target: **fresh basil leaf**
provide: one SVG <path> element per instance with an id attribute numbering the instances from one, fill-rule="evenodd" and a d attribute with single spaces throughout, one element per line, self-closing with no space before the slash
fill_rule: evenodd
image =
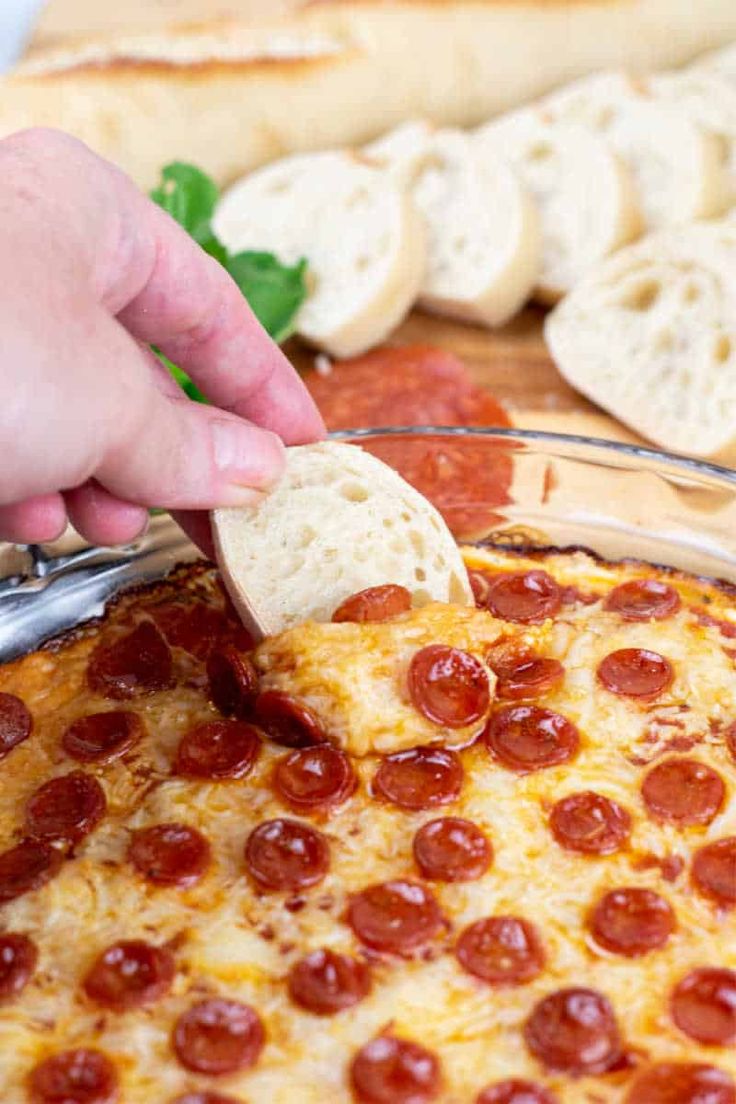
<path id="1" fill-rule="evenodd" d="M 304 258 L 291 267 L 281 264 L 275 256 L 266 252 L 245 252 L 229 257 L 225 263 L 226 268 L 241 290 L 259 321 L 269 334 L 276 342 L 281 343 L 293 332 L 297 313 L 307 295 L 306 275 L 307 263 Z"/>
<path id="2" fill-rule="evenodd" d="M 154 346 L 152 348 L 156 355 L 182 389 L 192 401 L 206 403 L 207 401 L 205 397 L 186 373 L 166 357 L 161 351 Z"/>
<path id="3" fill-rule="evenodd" d="M 205 246 L 213 242 L 223 249 L 213 234 L 211 222 L 220 193 L 213 180 L 195 166 L 180 162 L 173 162 L 163 168 L 160 185 L 151 192 L 151 198 L 178 222 L 198 244 Z"/>

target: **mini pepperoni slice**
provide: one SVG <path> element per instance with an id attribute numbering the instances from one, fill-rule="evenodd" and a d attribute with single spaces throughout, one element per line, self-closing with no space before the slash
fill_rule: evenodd
<path id="1" fill-rule="evenodd" d="M 38 958 L 38 951 L 34 942 L 24 933 L 5 933 L 0 936 L 0 1001 L 17 996 L 28 984 L 35 970 Z"/>
<path id="2" fill-rule="evenodd" d="M 628 581 L 613 588 L 606 597 L 603 608 L 618 613 L 624 620 L 640 622 L 667 619 L 676 613 L 681 607 L 681 600 L 677 591 L 666 583 L 653 579 L 639 579 Z"/>
<path id="3" fill-rule="evenodd" d="M 691 1038 L 705 1045 L 726 1046 L 736 1042 L 736 972 L 729 969 L 704 967 L 693 970 L 680 981 L 673 991 L 670 1002 L 672 1018 L 679 1029 Z"/>
<path id="4" fill-rule="evenodd" d="M 146 879 L 157 885 L 187 887 L 199 882 L 211 862 L 211 848 L 204 836 L 194 828 L 180 823 L 172 822 L 160 824 L 137 831 L 133 834 L 128 853 L 129 859 Z"/>
<path id="5" fill-rule="evenodd" d="M 524 1027 L 524 1038 L 531 1053 L 549 1069 L 576 1075 L 597 1074 L 607 1072 L 620 1060 L 622 1051 L 620 1034 L 613 1009 L 607 998 L 596 990 L 585 988 L 568 988 L 555 991 L 536 1004 Z"/>
<path id="6" fill-rule="evenodd" d="M 325 742 L 327 737 L 318 718 L 310 708 L 287 693 L 278 691 L 265 691 L 256 698 L 255 713 L 257 722 L 272 740 L 284 746 L 299 748 Z"/>
<path id="7" fill-rule="evenodd" d="M 638 648 L 625 648 L 612 652 L 602 660 L 597 669 L 598 679 L 606 689 L 617 695 L 644 700 L 653 699 L 669 688 L 674 680 L 674 671 L 671 662 L 657 652 Z"/>
<path id="8" fill-rule="evenodd" d="M 411 608 L 411 594 L 405 587 L 393 584 L 386 584 L 365 589 L 347 598 L 334 612 L 332 618 L 332 622 L 382 622 L 398 616 Z"/>
<path id="9" fill-rule="evenodd" d="M 169 648 L 161 633 L 151 621 L 144 621 L 129 633 L 110 644 L 100 644 L 91 655 L 87 671 L 88 684 L 93 691 L 113 699 L 127 699 L 171 688 L 174 684 L 172 656 Z"/>
<path id="10" fill-rule="evenodd" d="M 86 995 L 94 1003 L 117 1012 L 121 1012 L 153 1003 L 167 993 L 171 986 L 175 973 L 174 959 L 170 951 L 163 947 L 158 947 L 141 940 L 130 940 L 117 942 L 105 950 L 95 961 L 84 979 L 83 988 Z"/>
<path id="11" fill-rule="evenodd" d="M 265 1040 L 265 1032 L 259 1016 L 250 1006 L 236 1001 L 216 998 L 200 1001 L 179 1017 L 173 1031 L 173 1046 L 180 1065 L 193 1072 L 210 1075 L 222 1075 L 252 1067 L 260 1056 Z"/>
<path id="12" fill-rule="evenodd" d="M 562 606 L 562 591 L 556 581 L 544 570 L 532 570 L 525 572 L 513 572 L 496 575 L 490 582 L 484 601 L 485 606 L 493 615 L 502 619 L 523 624 L 538 623 L 555 616 Z"/>
<path id="13" fill-rule="evenodd" d="M 185 777 L 216 780 L 243 778 L 250 772 L 259 754 L 261 741 L 257 730 L 245 722 L 234 720 L 223 720 L 203 723 L 189 730 L 182 739 L 179 745 L 174 765 L 174 773 Z"/>
<path id="14" fill-rule="evenodd" d="M 355 1098 L 362 1104 L 427 1104 L 437 1098 L 441 1085 L 440 1069 L 438 1061 L 434 1054 L 419 1044 L 387 1035 L 381 1035 L 364 1045 L 354 1058 L 350 1070 L 351 1085 Z"/>
<path id="15" fill-rule="evenodd" d="M 699 824 L 707 825 L 714 819 L 722 806 L 725 798 L 725 786 L 719 774 L 707 765 L 691 758 L 674 758 L 659 763 L 645 776 L 641 790 L 643 799 L 649 813 L 656 820 L 671 822 L 683 826 Z"/>
<path id="16" fill-rule="evenodd" d="M 140 716 L 134 712 L 120 710 L 92 714 L 79 718 L 68 727 L 62 738 L 62 746 L 70 757 L 82 762 L 108 763 L 128 752 L 142 737 L 145 731 L 144 724 Z"/>
<path id="17" fill-rule="evenodd" d="M 178 647 L 199 659 L 206 659 L 212 650 L 229 633 L 229 625 L 224 613 L 215 607 L 202 602 L 171 602 L 151 607 L 147 610 L 171 646 Z"/>
<path id="18" fill-rule="evenodd" d="M 589 927 L 596 942 L 611 953 L 632 957 L 639 956 L 664 946 L 675 928 L 675 918 L 672 908 L 666 900 L 653 891 L 642 887 L 625 887 L 607 892 L 595 906 L 589 918 Z"/>
<path id="19" fill-rule="evenodd" d="M 77 842 L 92 831 L 104 815 L 107 805 L 103 789 L 94 777 L 81 771 L 75 771 L 51 780 L 40 787 L 28 800 L 25 812 L 25 823 L 28 834 L 36 838 Z"/>
<path id="20" fill-rule="evenodd" d="M 330 856 L 328 843 L 324 835 L 313 828 L 300 822 L 285 818 L 279 818 L 259 824 L 250 834 L 245 845 L 245 859 L 247 870 L 259 887 L 268 890 L 299 890 L 313 886 L 322 881 L 329 867 Z"/>
<path id="21" fill-rule="evenodd" d="M 540 974 L 545 963 L 545 954 L 535 927 L 524 919 L 512 916 L 495 916 L 474 922 L 462 932 L 455 949 L 456 956 L 461 966 L 469 973 L 494 986 L 517 986 L 527 983 Z"/>
<path id="22" fill-rule="evenodd" d="M 242 720 L 252 719 L 257 690 L 258 679 L 256 671 L 251 660 L 240 652 L 231 644 L 226 644 L 212 651 L 207 661 L 207 671 L 209 687 L 209 695 L 216 708 L 225 716 L 233 716 Z"/>
<path id="23" fill-rule="evenodd" d="M 378 951 L 403 955 L 408 955 L 425 944 L 438 933 L 443 924 L 443 918 L 438 904 L 431 892 L 419 883 L 407 880 L 393 880 L 367 887 L 353 897 L 348 910 L 348 921 L 361 942 Z"/>
<path id="24" fill-rule="evenodd" d="M 0 692 L 0 759 L 7 755 L 11 750 L 30 736 L 33 725 L 32 715 L 23 701 L 13 694 Z"/>
<path id="25" fill-rule="evenodd" d="M 352 957 L 321 948 L 309 954 L 294 965 L 289 973 L 288 982 L 289 995 L 295 1004 L 317 1015 L 330 1015 L 351 1007 L 361 1001 L 370 991 L 371 979 L 369 965 Z"/>
<path id="26" fill-rule="evenodd" d="M 413 845 L 413 854 L 420 871 L 425 878 L 448 882 L 455 882 L 477 880 L 489 869 L 493 856 L 492 846 L 486 836 L 475 824 L 462 818 L 448 817 L 430 821 L 422 826 L 415 835 Z"/>
<path id="27" fill-rule="evenodd" d="M 736 1104 L 736 1087 L 732 1078 L 725 1072 L 712 1066 L 696 1063 L 675 1062 L 654 1064 L 637 1075 L 624 1100 L 624 1104 Z"/>
<path id="28" fill-rule="evenodd" d="M 396 752 L 384 758 L 373 780 L 373 790 L 383 799 L 402 808 L 410 810 L 427 809 L 453 802 L 459 795 L 463 780 L 463 771 L 460 759 L 456 752 L 444 748 L 418 747 Z"/>
<path id="29" fill-rule="evenodd" d="M 0 904 L 6 903 L 28 892 L 34 891 L 47 883 L 61 868 L 63 857 L 59 851 L 44 840 L 26 839 L 16 846 L 0 854 Z"/>
<path id="30" fill-rule="evenodd" d="M 119 1099 L 119 1080 L 116 1070 L 109 1058 L 101 1052 L 93 1049 L 80 1048 L 53 1055 L 35 1067 L 29 1078 L 29 1097 L 32 1104 L 115 1104 Z"/>
<path id="31" fill-rule="evenodd" d="M 571 760 L 578 752 L 580 740 L 578 730 L 568 719 L 552 711 L 533 705 L 516 705 L 502 708 L 491 716 L 484 732 L 483 737 L 487 745 L 496 757 L 506 766 L 516 771 L 527 772 L 557 765 Z"/>
<path id="32" fill-rule="evenodd" d="M 306 813 L 328 810 L 346 801 L 356 789 L 357 781 L 349 760 L 345 753 L 329 744 L 319 744 L 311 747 L 295 749 L 278 763 L 274 772 L 274 790 L 294 811 Z"/>
<path id="33" fill-rule="evenodd" d="M 692 880 L 695 887 L 700 893 L 712 899 L 721 907 L 728 908 L 736 906 L 736 836 L 722 838 L 704 846 L 695 853 L 692 868 Z"/>
<path id="34" fill-rule="evenodd" d="M 631 817 L 623 807 L 611 799 L 591 791 L 581 791 L 561 799 L 554 805 L 550 817 L 550 827 L 556 841 L 565 849 L 586 854 L 608 855 L 620 849 L 628 839 L 631 829 Z"/>
<path id="35" fill-rule="evenodd" d="M 554 658 L 535 656 L 522 657 L 515 667 L 508 668 L 502 672 L 495 671 L 498 677 L 496 688 L 496 697 L 505 700 L 516 700 L 537 697 L 549 692 L 559 686 L 564 678 L 564 666 Z"/>
<path id="36" fill-rule="evenodd" d="M 556 1098 L 545 1088 L 526 1080 L 510 1079 L 495 1084 L 484 1089 L 477 1098 L 476 1104 L 557 1104 Z"/>
<path id="37" fill-rule="evenodd" d="M 408 683 L 410 697 L 417 710 L 433 723 L 449 727 L 462 727 L 472 724 L 485 716 L 490 703 L 490 689 L 486 671 L 478 659 L 464 651 L 444 645 L 431 645 L 423 648 L 414 655 L 409 668 Z"/>

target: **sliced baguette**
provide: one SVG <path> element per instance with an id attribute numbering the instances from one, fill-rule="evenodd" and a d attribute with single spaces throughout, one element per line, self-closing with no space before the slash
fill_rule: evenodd
<path id="1" fill-rule="evenodd" d="M 554 360 L 569 383 L 639 433 L 668 450 L 733 463 L 736 457 L 736 222 L 722 221 L 660 231 L 617 253 L 577 287 L 546 320 L 545 335 Z"/>
<path id="2" fill-rule="evenodd" d="M 708 72 L 718 76 L 736 85 L 736 41 L 731 44 L 701 56 L 689 67 L 688 71 Z"/>
<path id="3" fill-rule="evenodd" d="M 230 189 L 221 201 L 214 219 L 215 232 L 231 251 L 268 249 L 290 264 L 305 256 L 309 263 L 311 292 L 297 319 L 297 331 L 305 340 L 337 357 L 355 356 L 383 341 L 408 312 L 419 294 L 426 263 L 425 235 L 422 220 L 413 203 L 410 188 L 353 153 L 338 151 L 288 157 L 248 176 Z"/>
<path id="4" fill-rule="evenodd" d="M 409 123 L 368 147 L 371 156 L 390 168 L 394 176 L 411 184 L 416 205 L 426 221 L 428 252 L 427 266 L 419 300 L 421 307 L 443 315 L 496 327 L 511 319 L 526 302 L 538 277 L 541 247 L 537 209 L 516 174 L 505 163 L 481 157 L 468 136 L 455 130 L 433 130 L 427 123 Z"/>
<path id="5" fill-rule="evenodd" d="M 306 620 L 329 621 L 337 606 L 350 595 L 371 586 L 391 583 L 406 586 L 416 607 L 434 600 L 472 606 L 474 600 L 460 552 L 441 516 L 429 502 L 387 465 L 354 445 L 330 442 L 288 448 L 286 474 L 273 492 L 257 507 L 220 509 L 213 513 L 213 530 L 220 570 L 236 607 L 242 609 L 244 599 L 257 610 L 267 636 L 277 633 Z"/>
<path id="6" fill-rule="evenodd" d="M 542 258 L 535 296 L 544 303 L 553 303 L 574 286 L 592 265 L 639 235 L 642 223 L 636 192 L 630 172 L 608 142 L 594 131 L 582 126 L 549 120 L 536 108 L 528 108 L 500 117 L 478 130 L 474 137 L 479 154 L 494 164 L 502 157 L 509 161 L 536 201 L 541 220 Z"/>

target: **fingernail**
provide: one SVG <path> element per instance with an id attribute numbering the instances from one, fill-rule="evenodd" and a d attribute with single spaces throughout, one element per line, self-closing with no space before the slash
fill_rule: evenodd
<path id="1" fill-rule="evenodd" d="M 271 432 L 249 425 L 227 420 L 216 420 L 211 423 L 214 458 L 217 469 L 241 496 L 245 494 L 247 502 L 241 500 L 242 504 L 253 504 L 263 498 L 260 492 L 272 486 L 281 476 L 284 464 L 284 448 L 278 437 Z"/>

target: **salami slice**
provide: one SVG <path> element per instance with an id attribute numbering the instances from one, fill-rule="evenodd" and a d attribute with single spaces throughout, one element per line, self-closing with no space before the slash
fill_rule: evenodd
<path id="1" fill-rule="evenodd" d="M 130 751 L 141 739 L 146 731 L 142 718 L 132 711 L 117 710 L 90 714 L 75 721 L 67 728 L 62 737 L 62 745 L 66 753 L 72 758 L 81 762 L 109 763 Z"/>
<path id="2" fill-rule="evenodd" d="M 335 611 L 332 617 L 332 622 L 355 622 L 359 623 L 372 622 L 380 622 L 392 619 L 411 609 L 411 594 L 405 587 L 393 584 L 386 584 L 365 589 L 347 598 Z"/>
<path id="3" fill-rule="evenodd" d="M 171 821 L 134 832 L 127 856 L 139 872 L 149 881 L 160 886 L 173 886 L 185 888 L 195 884 L 202 878 L 211 862 L 211 848 L 204 836 L 193 827 Z"/>
<path id="4" fill-rule="evenodd" d="M 0 904 L 6 903 L 22 895 L 40 888 L 53 878 L 61 868 L 63 857 L 59 851 L 44 840 L 26 839 L 14 847 L 0 854 Z"/>
<path id="5" fill-rule="evenodd" d="M 99 1050 L 81 1048 L 62 1052 L 48 1058 L 35 1067 L 29 1078 L 29 1096 L 32 1104 L 115 1104 L 120 1098 L 120 1089 L 118 1075 L 110 1059 Z"/>
<path id="6" fill-rule="evenodd" d="M 39 839 L 58 840 L 75 843 L 91 832 L 101 820 L 106 810 L 107 804 L 103 789 L 94 777 L 82 771 L 75 771 L 51 780 L 40 787 L 28 800 L 25 812 L 25 824 L 28 835 Z"/>
<path id="7" fill-rule="evenodd" d="M 615 1066 L 620 1059 L 622 1051 L 620 1034 L 614 1012 L 608 999 L 596 990 L 585 988 L 569 988 L 557 990 L 537 1003 L 525 1024 L 524 1035 L 529 1050 L 543 1065 L 552 1070 L 578 1075 L 586 1075 L 603 1073 Z"/>
<path id="8" fill-rule="evenodd" d="M 371 980 L 370 969 L 367 964 L 355 958 L 326 949 L 320 949 L 312 952 L 295 964 L 289 973 L 288 988 L 292 1001 L 300 1007 L 317 1015 L 331 1015 L 353 1006 L 361 1001 L 370 992 Z"/>
<path id="9" fill-rule="evenodd" d="M 257 730 L 249 724 L 235 719 L 203 723 L 189 730 L 182 739 L 178 748 L 173 772 L 184 777 L 217 780 L 244 778 L 252 769 L 260 752 L 261 741 Z"/>
<path id="10" fill-rule="evenodd" d="M 310 708 L 287 693 L 276 691 L 266 691 L 258 695 L 255 705 L 256 721 L 273 741 L 284 746 L 298 748 L 326 742 L 327 737 L 318 718 Z"/>
<path id="11" fill-rule="evenodd" d="M 303 823 L 285 818 L 280 818 L 261 823 L 250 834 L 245 845 L 245 860 L 247 871 L 259 887 L 266 890 L 295 891 L 314 886 L 323 880 L 329 868 L 330 855 L 328 842 L 322 833 Z"/>
<path id="12" fill-rule="evenodd" d="M 482 877 L 490 867 L 493 856 L 491 843 L 480 829 L 470 821 L 454 817 L 448 817 L 430 821 L 422 826 L 415 835 L 413 845 L 413 854 L 418 867 L 424 877 L 433 880 L 449 882 L 472 881 Z"/>
<path id="13" fill-rule="evenodd" d="M 637 957 L 663 947 L 676 927 L 674 912 L 668 902 L 654 891 L 640 887 L 625 887 L 607 892 L 594 907 L 587 923 L 596 942 L 610 953 L 633 957 Z"/>
<path id="14" fill-rule="evenodd" d="M 736 906 L 736 835 L 717 840 L 700 848 L 695 854 L 691 874 L 694 886 L 701 894 L 710 898 L 723 908 L 732 908 Z"/>
<path id="15" fill-rule="evenodd" d="M 325 812 L 342 804 L 355 792 L 357 781 L 349 759 L 342 751 L 328 744 L 319 744 L 311 747 L 295 749 L 278 762 L 274 772 L 273 785 L 278 796 L 297 812 L 304 813 Z"/>
<path id="16" fill-rule="evenodd" d="M 719 774 L 707 765 L 691 758 L 672 758 L 657 764 L 644 778 L 641 789 L 643 800 L 649 814 L 654 820 L 669 822 L 684 826 L 709 824 L 719 812 L 725 799 L 725 786 Z"/>
<path id="17" fill-rule="evenodd" d="M 400 751 L 385 757 L 373 779 L 373 789 L 375 793 L 389 803 L 408 810 L 425 810 L 450 803 L 459 796 L 463 780 L 463 771 L 460 758 L 455 751 L 437 747 L 418 747 Z"/>
<path id="18" fill-rule="evenodd" d="M 348 920 L 360 942 L 377 951 L 402 955 L 410 955 L 427 943 L 439 932 L 443 924 L 443 918 L 438 904 L 431 892 L 419 883 L 407 880 L 394 880 L 368 887 L 354 896 L 348 908 Z"/>
<path id="19" fill-rule="evenodd" d="M 671 1062 L 654 1064 L 637 1075 L 626 1096 L 624 1104 L 736 1104 L 736 1087 L 731 1076 L 721 1070 L 707 1064 Z"/>
<path id="20" fill-rule="evenodd" d="M 181 649 L 201 660 L 206 660 L 213 649 L 231 633 L 231 626 L 223 612 L 214 606 L 203 602 L 191 601 L 182 602 L 172 601 L 151 607 L 147 610 L 170 645 Z"/>
<path id="21" fill-rule="evenodd" d="M 531 981 L 541 973 L 545 963 L 545 956 L 541 941 L 534 926 L 527 920 L 512 916 L 496 916 L 476 921 L 462 932 L 455 949 L 455 953 L 459 963 L 467 972 L 493 986 L 519 986 Z"/>
<path id="22" fill-rule="evenodd" d="M 38 950 L 32 939 L 27 934 L 10 932 L 0 935 L 0 1002 L 18 996 L 31 980 L 38 961 Z"/>
<path id="23" fill-rule="evenodd" d="M 565 849 L 585 854 L 608 855 L 621 849 L 628 840 L 631 829 L 631 817 L 623 807 L 611 799 L 591 791 L 583 791 L 563 797 L 553 806 L 550 817 L 550 827 L 555 840 Z"/>
<path id="24" fill-rule="evenodd" d="M 556 581 L 544 570 L 530 570 L 532 571 L 500 573 L 491 579 L 484 602 L 486 608 L 495 616 L 508 621 L 525 624 L 540 623 L 549 618 L 553 618 L 559 611 L 562 605 L 562 592 Z"/>
<path id="25" fill-rule="evenodd" d="M 250 659 L 237 650 L 232 643 L 213 649 L 207 660 L 207 670 L 210 698 L 217 709 L 225 716 L 232 716 L 242 720 L 252 719 L 257 690 L 258 679 L 256 671 Z"/>
<path id="26" fill-rule="evenodd" d="M 154 1003 L 167 993 L 174 979 L 175 965 L 172 953 L 165 948 L 156 946 L 141 940 L 129 940 L 116 943 L 109 947 L 94 961 L 83 982 L 83 988 L 86 995 L 93 1003 L 116 1012 L 122 1012 Z"/>
<path id="27" fill-rule="evenodd" d="M 387 1035 L 380 1035 L 362 1047 L 353 1060 L 350 1070 L 351 1087 L 356 1100 L 362 1104 L 427 1104 L 437 1098 L 441 1087 L 440 1063 L 433 1053 L 419 1044 Z"/>
<path id="28" fill-rule="evenodd" d="M 669 585 L 658 580 L 645 578 L 628 581 L 613 588 L 605 599 L 604 608 L 618 614 L 626 621 L 643 622 L 653 620 L 664 620 L 674 615 L 681 607 L 681 600 L 677 591 Z"/>
<path id="29" fill-rule="evenodd" d="M 552 711 L 533 705 L 515 705 L 505 707 L 492 714 L 483 735 L 485 743 L 500 762 L 511 769 L 524 773 L 557 765 L 572 760 L 578 752 L 580 741 L 578 730 L 568 719 Z"/>
<path id="30" fill-rule="evenodd" d="M 728 1046 L 736 1042 L 736 972 L 730 969 L 704 967 L 693 970 L 678 983 L 671 996 L 670 1003 L 672 1019 L 680 1030 L 699 1043 L 712 1046 Z"/>
<path id="31" fill-rule="evenodd" d="M 192 1072 L 209 1075 L 222 1075 L 250 1068 L 257 1062 L 265 1041 L 265 1032 L 259 1016 L 249 1005 L 231 1000 L 214 998 L 200 1001 L 180 1016 L 174 1027 L 172 1040 L 175 1053 L 180 1064 Z"/>
<path id="32" fill-rule="evenodd" d="M 557 1104 L 557 1098 L 546 1089 L 527 1080 L 512 1079 L 500 1082 L 486 1088 L 477 1097 L 476 1104 Z"/>
<path id="33" fill-rule="evenodd" d="M 168 689 L 175 685 L 171 652 L 161 633 L 151 621 L 144 621 L 128 634 L 119 638 L 110 644 L 101 643 L 91 655 L 87 671 L 87 680 L 91 690 L 112 699 L 127 699 Z"/>
<path id="34" fill-rule="evenodd" d="M 483 666 L 476 657 L 462 650 L 442 645 L 430 645 L 419 650 L 412 659 L 408 674 L 408 686 L 411 700 L 419 712 L 434 724 L 454 728 L 465 727 L 482 719 L 487 713 L 490 703 L 490 688 L 487 674 Z"/>
<path id="35" fill-rule="evenodd" d="M 625 648 L 613 652 L 606 656 L 598 666 L 597 675 L 602 685 L 612 693 L 641 700 L 652 700 L 669 688 L 674 680 L 674 671 L 670 662 L 657 652 L 638 648 Z"/>
<path id="36" fill-rule="evenodd" d="M 29 737 L 33 726 L 33 718 L 25 703 L 18 697 L 9 693 L 0 692 L 0 759 L 4 758 L 10 751 Z"/>

